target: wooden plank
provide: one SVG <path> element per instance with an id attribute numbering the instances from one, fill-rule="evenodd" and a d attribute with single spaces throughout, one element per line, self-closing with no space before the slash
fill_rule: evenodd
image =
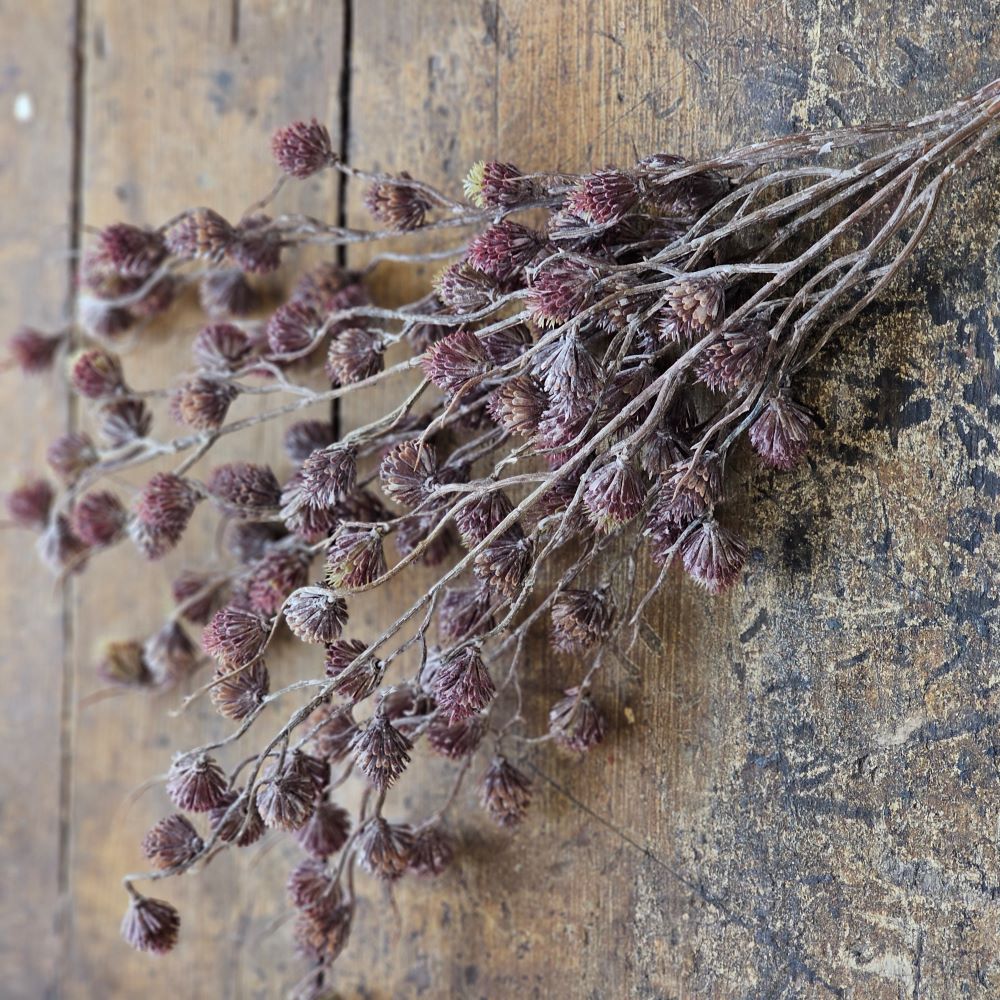
<path id="1" fill-rule="evenodd" d="M 65 689 L 63 599 L 50 574 L 35 558 L 32 533 L 7 530 L 0 548 L 0 628 L 5 643 L 0 658 L 0 680 L 4 694 L 0 708 L 0 845 L 0 878 L 7 904 L 0 908 L 0 977 L 5 995 L 24 998 L 50 995 L 55 985 L 65 919 L 65 817 L 62 812 Z M 21 17 L 17 3 L 0 2 L 0 177 L 0 271 L 0 331 L 4 341 L 22 323 L 56 331 L 65 324 L 69 288 L 74 125 L 73 4 L 64 0 L 44 0 L 33 7 L 32 17 Z M 66 428 L 67 409 L 58 371 L 26 379 L 14 371 L 3 374 L 0 414 L 5 430 L 3 490 L 15 487 L 21 476 L 48 472 L 44 458 L 46 443 Z"/>
<path id="2" fill-rule="evenodd" d="M 337 143 L 343 26 L 341 4 L 298 0 L 277 6 L 264 0 L 208 4 L 193 0 L 156 7 L 97 0 L 87 4 L 84 221 L 95 226 L 123 220 L 157 224 L 186 208 L 208 203 L 232 219 L 270 188 L 276 175 L 268 147 L 271 130 L 293 118 L 316 116 L 331 126 Z M 156 884 L 151 893 L 172 900 L 182 912 L 182 938 L 177 950 L 160 962 L 130 951 L 118 938 L 118 924 L 127 900 L 118 880 L 126 872 L 145 868 L 137 846 L 146 828 L 172 808 L 160 784 L 128 807 L 126 797 L 150 777 L 165 772 L 173 750 L 197 745 L 228 732 L 232 724 L 218 718 L 207 699 L 178 720 L 166 715 L 180 701 L 177 693 L 156 697 L 138 693 L 89 705 L 78 714 L 74 774 L 73 864 L 74 930 L 64 986 L 67 996 L 267 996 L 299 974 L 285 934 L 266 934 L 267 927 L 285 908 L 281 886 L 288 864 L 280 851 L 254 850 L 246 857 L 222 856 L 200 876 Z M 81 694 L 97 688 L 92 663 L 102 640 L 151 633 L 170 607 L 166 583 L 182 565 L 206 565 L 213 557 L 213 520 L 205 510 L 178 553 L 149 571 L 132 550 L 116 551 L 96 561 L 82 586 L 76 611 L 75 650 Z M 126 373 L 137 387 L 160 385 L 187 362 L 187 343 L 199 320 L 189 304 L 146 332 L 141 350 L 125 358 Z M 267 425 L 228 441 L 192 471 L 198 476 L 220 461 L 280 456 L 280 428 Z M 328 175 L 283 192 L 280 208 L 325 214 L 336 213 L 336 177 Z M 299 665 L 286 659 L 275 670 L 275 681 L 293 680 Z M 176 433 L 168 418 L 157 425 L 165 438 Z M 130 480 L 143 483 L 152 470 L 147 467 Z"/>

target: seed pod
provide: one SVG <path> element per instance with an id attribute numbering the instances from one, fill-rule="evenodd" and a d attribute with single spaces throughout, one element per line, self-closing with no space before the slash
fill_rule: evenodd
<path id="1" fill-rule="evenodd" d="M 184 865 L 190 864 L 201 851 L 204 845 L 202 839 L 188 819 L 183 814 L 172 814 L 158 821 L 147 833 L 143 839 L 141 846 L 142 854 L 158 869 L 162 870 Z"/>
<path id="2" fill-rule="evenodd" d="M 454 844 L 452 839 L 439 823 L 421 828 L 417 831 L 409 863 L 411 870 L 422 876 L 438 876 L 452 863 L 454 855 Z"/>
<path id="3" fill-rule="evenodd" d="M 314 118 L 310 122 L 295 121 L 274 131 L 271 141 L 271 151 L 276 162 L 284 173 L 298 179 L 305 179 L 322 169 L 336 162 L 329 131 Z"/>
<path id="4" fill-rule="evenodd" d="M 508 598 L 516 597 L 531 568 L 533 559 L 533 547 L 531 541 L 525 537 L 521 528 L 516 524 L 487 546 L 474 560 L 473 569 L 478 579 L 493 591 Z"/>
<path id="5" fill-rule="evenodd" d="M 453 760 L 462 759 L 474 753 L 479 746 L 485 733 L 485 724 L 482 716 L 474 715 L 449 724 L 444 720 L 435 719 L 430 725 L 427 733 L 429 745 L 434 752 Z"/>
<path id="6" fill-rule="evenodd" d="M 216 761 L 206 753 L 195 756 L 180 755 L 175 758 L 167 775 L 166 790 L 169 796 L 180 809 L 195 812 L 203 812 L 213 809 L 222 803 L 227 787 L 226 776 Z"/>
<path id="7" fill-rule="evenodd" d="M 381 683 L 385 668 L 383 661 L 371 655 L 363 656 L 367 646 L 362 640 L 338 640 L 328 645 L 327 650 L 325 668 L 326 675 L 335 681 L 334 689 L 341 695 L 355 702 L 363 700 L 373 693 Z"/>
<path id="8" fill-rule="evenodd" d="M 569 210 L 596 225 L 607 225 L 615 223 L 633 209 L 640 197 L 639 188 L 634 177 L 617 170 L 606 169 L 598 171 L 581 179 L 567 197 L 566 203 Z"/>
<path id="9" fill-rule="evenodd" d="M 300 912 L 292 929 L 297 952 L 306 960 L 319 965 L 332 963 L 343 950 L 348 941 L 353 914 L 353 903 L 344 902 L 342 896 L 336 895 L 327 905 Z"/>
<path id="10" fill-rule="evenodd" d="M 270 633 L 266 620 L 254 612 L 232 606 L 226 606 L 217 611 L 203 631 L 202 644 L 204 651 L 221 662 L 233 668 L 245 666 L 255 660 L 263 651 Z"/>
<path id="11" fill-rule="evenodd" d="M 276 615 L 287 597 L 307 582 L 311 558 L 310 554 L 298 549 L 278 549 L 268 553 L 249 570 L 246 594 L 253 609 L 266 616 Z"/>
<path id="12" fill-rule="evenodd" d="M 605 464 L 587 476 L 583 498 L 583 504 L 592 523 L 598 531 L 607 532 L 617 529 L 635 517 L 642 508 L 646 492 L 646 483 L 636 467 L 619 457 Z"/>
<path id="13" fill-rule="evenodd" d="M 315 858 L 324 859 L 340 850 L 347 841 L 351 826 L 350 815 L 346 810 L 332 802 L 322 800 L 317 803 L 312 815 L 305 825 L 295 832 L 295 837 L 302 849 Z"/>
<path id="14" fill-rule="evenodd" d="M 160 954 L 170 951 L 177 943 L 181 918 L 175 907 L 165 901 L 133 894 L 121 924 L 120 932 L 123 939 L 136 950 Z"/>
<path id="15" fill-rule="evenodd" d="M 214 503 L 228 515 L 246 519 L 263 518 L 275 513 L 281 505 L 281 488 L 270 466 L 246 462 L 233 462 L 215 467 L 209 475 L 206 486 Z"/>
<path id="16" fill-rule="evenodd" d="M 664 294 L 666 302 L 659 316 L 659 336 L 664 343 L 690 344 L 696 338 L 715 328 L 724 313 L 725 287 L 723 281 L 713 278 L 680 278 L 671 285 Z"/>
<path id="17" fill-rule="evenodd" d="M 686 524 L 722 500 L 722 473 L 721 462 L 717 453 L 706 450 L 697 460 L 691 459 L 680 462 L 675 465 L 671 474 L 662 487 L 664 514 L 669 513 L 677 524 Z"/>
<path id="18" fill-rule="evenodd" d="M 120 361 L 116 356 L 100 348 L 95 348 L 78 352 L 70 361 L 70 380 L 75 390 L 81 395 L 90 399 L 98 399 L 125 391 L 126 387 Z"/>
<path id="19" fill-rule="evenodd" d="M 353 590 L 366 587 L 386 572 L 381 530 L 376 525 L 356 527 L 344 525 L 338 531 L 328 549 L 326 569 L 326 583 L 333 588 Z"/>
<path id="20" fill-rule="evenodd" d="M 197 665 L 197 649 L 185 630 L 180 624 L 174 621 L 169 621 L 146 641 L 143 648 L 143 655 L 153 682 L 161 687 L 168 687 L 193 673 Z"/>
<path id="21" fill-rule="evenodd" d="M 735 582 L 741 572 L 749 551 L 745 542 L 732 532 L 722 526 L 712 517 L 698 524 L 682 546 L 683 564 L 689 576 L 713 594 L 720 594 Z"/>
<path id="22" fill-rule="evenodd" d="M 469 549 L 483 540 L 503 522 L 514 510 L 513 505 L 506 493 L 500 490 L 491 489 L 479 495 L 474 495 L 455 515 L 455 522 L 464 543 Z"/>
<path id="23" fill-rule="evenodd" d="M 102 405 L 97 412 L 98 433 L 108 446 L 115 448 L 146 438 L 152 426 L 152 416 L 143 400 L 115 400 Z"/>
<path id="24" fill-rule="evenodd" d="M 224 664 L 217 667 L 213 677 L 213 685 L 210 691 L 210 697 L 218 712 L 223 716 L 234 721 L 241 721 L 257 710 L 270 691 L 270 680 L 269 673 L 263 661 L 259 660 L 246 667 L 232 669 Z"/>
<path id="25" fill-rule="evenodd" d="M 336 705 L 328 703 L 319 705 L 310 715 L 305 724 L 305 731 L 312 733 L 311 739 L 314 750 L 320 758 L 333 762 L 338 762 L 346 757 L 359 730 L 354 720 L 351 705 Z"/>
<path id="26" fill-rule="evenodd" d="M 85 545 L 97 548 L 111 545 L 122 536 L 127 520 L 127 512 L 118 497 L 109 491 L 94 491 L 85 495 L 74 505 L 71 516 L 71 527 L 73 532 Z"/>
<path id="27" fill-rule="evenodd" d="M 72 432 L 57 437 L 49 446 L 46 452 L 46 460 L 54 472 L 67 484 L 71 484 L 88 468 L 97 462 L 98 455 L 91 440 L 86 433 Z"/>
<path id="28" fill-rule="evenodd" d="M 270 767 L 257 792 L 256 800 L 258 809 L 265 826 L 290 831 L 298 830 L 307 822 L 314 808 L 315 787 L 310 777 L 294 764 L 291 757 L 281 767 L 276 763 Z"/>
<path id="29" fill-rule="evenodd" d="M 236 228 L 233 241 L 229 249 L 229 256 L 243 272 L 254 274 L 268 274 L 277 270 L 281 263 L 282 239 L 279 231 L 274 228 L 270 217 L 262 213 L 257 213 L 243 219 Z"/>
<path id="30" fill-rule="evenodd" d="M 151 275 L 165 258 L 167 250 L 161 236 L 154 231 L 124 223 L 108 225 L 98 234 L 98 252 L 120 276 L 144 279 Z"/>
<path id="31" fill-rule="evenodd" d="M 732 392 L 745 385 L 751 385 L 761 377 L 769 339 L 767 324 L 754 322 L 738 329 L 724 332 L 718 340 L 708 346 L 702 356 L 697 367 L 698 379 L 716 392 Z"/>
<path id="32" fill-rule="evenodd" d="M 447 655 L 434 675 L 432 684 L 435 698 L 442 710 L 446 712 L 452 724 L 478 714 L 494 697 L 495 689 L 492 679 L 482 659 L 480 651 L 476 644 L 469 644 Z"/>
<path id="33" fill-rule="evenodd" d="M 491 628 L 494 624 L 491 609 L 492 598 L 489 590 L 481 586 L 467 588 L 447 588 L 438 610 L 438 627 L 442 638 L 448 642 L 453 643 Z"/>
<path id="34" fill-rule="evenodd" d="M 539 233 L 515 222 L 504 220 L 489 227 L 470 241 L 468 250 L 469 260 L 475 269 L 491 276 L 498 282 L 508 282 L 522 271 L 535 257 L 544 245 L 544 239 Z"/>
<path id="35" fill-rule="evenodd" d="M 208 812 L 213 831 L 218 831 L 219 839 L 228 843 L 234 843 L 239 847 L 249 846 L 259 840 L 265 832 L 265 826 L 255 803 L 247 803 L 242 788 L 225 791 L 218 805 Z"/>
<path id="36" fill-rule="evenodd" d="M 135 639 L 126 641 L 108 642 L 104 646 L 96 668 L 99 677 L 108 684 L 125 687 L 150 685 L 153 681 L 144 654 L 143 644 Z"/>
<path id="37" fill-rule="evenodd" d="M 227 375 L 238 369 L 246 360 L 250 354 L 252 345 L 249 337 L 240 328 L 228 323 L 216 323 L 204 327 L 197 335 L 192 344 L 192 354 L 197 365 L 205 372 Z"/>
<path id="38" fill-rule="evenodd" d="M 363 327 L 348 327 L 337 331 L 330 344 L 325 363 L 325 371 L 333 386 L 352 385 L 373 377 L 383 370 L 385 345 L 382 334 L 376 330 L 370 330 Z"/>
<path id="39" fill-rule="evenodd" d="M 383 490 L 389 498 L 409 508 L 417 507 L 427 501 L 438 484 L 438 458 L 433 445 L 414 440 L 399 443 L 392 447 L 382 460 L 379 471 L 380 479 Z"/>
<path id="40" fill-rule="evenodd" d="M 253 311 L 257 303 L 257 296 L 240 269 L 226 269 L 211 272 L 203 276 L 199 282 L 199 302 L 206 314 L 213 318 L 220 318 L 232 316 L 243 316 Z"/>
<path id="41" fill-rule="evenodd" d="M 382 711 L 377 711 L 367 726 L 358 733 L 354 745 L 355 758 L 358 765 L 375 787 L 382 791 L 390 787 L 403 772 L 410 760 L 409 752 L 413 746 L 412 742 L 392 724 Z"/>
<path id="42" fill-rule="evenodd" d="M 48 370 L 52 367 L 55 357 L 67 337 L 63 334 L 48 335 L 29 327 L 21 327 L 13 334 L 8 342 L 8 347 L 12 360 L 25 375 L 37 374 Z"/>
<path id="43" fill-rule="evenodd" d="M 592 303 L 597 274 L 588 264 L 572 259 L 560 258 L 547 263 L 536 270 L 531 280 L 528 307 L 534 321 L 540 326 L 560 326 L 581 312 Z"/>
<path id="44" fill-rule="evenodd" d="M 319 586 L 298 588 L 286 601 L 284 613 L 286 621 L 293 634 L 303 642 L 323 644 L 331 643 L 340 636 L 348 618 L 347 603 L 331 591 Z"/>
<path id="45" fill-rule="evenodd" d="M 551 640 L 555 649 L 564 652 L 576 652 L 591 648 L 603 640 L 609 633 L 614 616 L 614 610 L 607 587 L 594 590 L 570 589 L 562 591 L 553 602 L 551 613 Z"/>
<path id="46" fill-rule="evenodd" d="M 369 820 L 359 840 L 359 857 L 362 867 L 368 872 L 383 880 L 393 881 L 401 877 L 407 870 L 414 847 L 414 836 L 409 826 L 401 824 L 390 824 L 380 815 Z"/>
<path id="47" fill-rule="evenodd" d="M 312 309 L 300 303 L 292 301 L 278 307 L 268 320 L 266 333 L 269 350 L 279 359 L 304 352 L 313 346 L 321 324 L 319 318 Z"/>
<path id="48" fill-rule="evenodd" d="M 308 505 L 314 508 L 329 508 L 342 500 L 354 489 L 356 473 L 356 450 L 350 446 L 332 444 L 309 454 L 302 465 L 302 494 Z"/>
<path id="49" fill-rule="evenodd" d="M 54 492 L 50 484 L 42 479 L 35 479 L 24 483 L 5 495 L 5 504 L 8 515 L 15 524 L 24 528 L 42 529 L 46 527 L 54 496 Z"/>
<path id="50" fill-rule="evenodd" d="M 751 426 L 748 435 L 753 448 L 767 465 L 786 471 L 795 467 L 801 460 L 808 446 L 810 435 L 815 423 L 809 411 L 797 403 L 784 393 L 779 393 L 771 398 L 764 409 Z"/>
<path id="51" fill-rule="evenodd" d="M 488 406 L 492 418 L 508 431 L 530 439 L 537 431 L 539 423 L 549 403 L 547 396 L 531 376 L 519 375 L 501 384 L 490 396 Z"/>
<path id="52" fill-rule="evenodd" d="M 165 232 L 164 237 L 167 247 L 174 256 L 182 260 L 190 260 L 199 259 L 219 263 L 228 251 L 234 238 L 234 228 L 220 215 L 212 209 L 200 208 L 187 213 L 169 227 Z"/>
<path id="53" fill-rule="evenodd" d="M 196 377 L 183 384 L 171 394 L 169 407 L 172 418 L 177 422 L 198 430 L 216 430 L 224 423 L 230 405 L 240 392 L 235 387 L 219 380 L 201 377 Z"/>
<path id="54" fill-rule="evenodd" d="M 426 375 L 433 383 L 446 392 L 454 394 L 472 380 L 477 380 L 490 371 L 491 363 L 484 346 L 478 337 L 471 330 L 459 329 L 433 344 L 424 355 L 422 363 Z"/>
<path id="55" fill-rule="evenodd" d="M 423 225 L 426 214 L 434 206 L 415 185 L 404 183 L 413 179 L 406 171 L 400 173 L 398 180 L 390 178 L 375 182 L 367 190 L 364 197 L 364 204 L 375 220 L 391 228 L 403 231 L 415 229 Z"/>
<path id="56" fill-rule="evenodd" d="M 521 171 L 512 164 L 493 161 L 480 161 L 473 165 L 463 183 L 464 191 L 468 200 L 480 208 L 512 207 L 530 200 L 536 195 L 535 184 L 528 178 L 524 177 Z"/>
<path id="57" fill-rule="evenodd" d="M 571 750 L 582 753 L 591 749 L 602 741 L 606 733 L 606 721 L 587 691 L 576 688 L 571 688 L 565 691 L 565 697 L 555 704 L 549 712 L 549 730 L 559 744 Z"/>
<path id="58" fill-rule="evenodd" d="M 481 797 L 483 805 L 493 820 L 503 827 L 509 828 L 519 825 L 523 820 L 531 800 L 531 781 L 503 756 L 495 756 L 483 777 L 481 789 Z"/>

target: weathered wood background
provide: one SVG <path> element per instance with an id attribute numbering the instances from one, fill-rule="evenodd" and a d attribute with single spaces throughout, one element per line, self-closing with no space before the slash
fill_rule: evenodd
<path id="1" fill-rule="evenodd" d="M 470 792 L 460 868 L 431 885 L 400 886 L 397 916 L 370 884 L 335 985 L 344 997 L 763 998 L 983 998 L 1000 996 L 1000 692 L 996 657 L 1000 398 L 1000 197 L 996 162 L 959 180 L 920 258 L 877 311 L 870 312 L 815 365 L 804 391 L 827 425 L 804 468 L 784 477 L 748 470 L 740 516 L 754 547 L 749 573 L 729 597 L 712 601 L 679 581 L 655 612 L 663 649 L 604 677 L 613 737 L 583 763 L 546 754 L 532 758 L 539 800 L 528 827 L 513 841 L 479 821 Z M 663 148 L 694 154 L 803 126 L 920 114 L 1000 74 L 997 0 L 535 0 L 211 0 L 151 4 L 122 0 L 0 0 L 0 325 L 59 323 L 73 307 L 71 260 L 88 224 L 159 220 L 204 201 L 233 216 L 271 183 L 267 139 L 275 124 L 317 114 L 358 164 L 411 172 L 456 187 L 472 159 L 501 155 L 528 168 L 587 168 Z M 296 980 L 279 889 L 288 858 L 281 848 L 217 864 L 164 890 L 185 912 L 181 947 L 160 962 L 131 953 L 116 936 L 124 899 L 117 877 L 139 863 L 137 840 L 165 803 L 158 787 L 129 805 L 128 793 L 167 766 L 170 748 L 222 730 L 209 707 L 174 721 L 164 715 L 176 699 L 132 696 L 79 706 L 97 686 L 91 661 L 101 639 L 153 628 L 166 607 L 163 589 L 125 553 L 108 556 L 59 596 L 21 535 L 4 533 L 0 572 L 3 686 L 0 701 L 0 994 L 5 997 L 274 997 Z M 3 384 L 4 483 L 41 464 L 45 441 L 79 419 L 63 392 L 7 375 Z M 194 317 L 175 313 L 150 352 L 125 362 L 140 388 L 173 365 Z M 333 180 L 303 185 L 286 203 L 335 217 L 339 206 Z M 553 699 L 568 666 L 541 662 L 530 694 L 537 711 Z M 277 441 L 270 430 L 229 450 L 246 458 Z M 409 785 L 410 797 L 439 794 L 428 781 Z M 358 213 L 358 192 L 347 190 L 347 216 Z"/>

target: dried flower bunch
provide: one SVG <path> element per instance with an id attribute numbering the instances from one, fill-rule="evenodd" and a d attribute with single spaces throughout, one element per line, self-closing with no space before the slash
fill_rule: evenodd
<path id="1" fill-rule="evenodd" d="M 298 121 L 276 132 L 271 149 L 286 181 L 333 169 L 364 185 L 375 229 L 352 229 L 301 216 L 264 214 L 281 185 L 235 224 L 202 207 L 151 230 L 119 223 L 102 230 L 81 268 L 83 346 L 68 358 L 69 381 L 87 403 L 96 436 L 73 432 L 52 443 L 48 458 L 63 491 L 39 477 L 8 494 L 9 518 L 40 533 L 40 554 L 59 573 L 78 571 L 102 549 L 128 543 L 152 561 L 177 546 L 199 504 L 214 506 L 224 526 L 225 558 L 210 572 L 189 570 L 172 582 L 176 612 L 151 638 L 113 644 L 99 669 L 114 684 L 164 686 L 192 674 L 200 657 L 181 620 L 203 627 L 201 649 L 216 663 L 212 680 L 199 689 L 234 726 L 230 736 L 175 755 L 165 786 L 177 812 L 158 822 L 141 843 L 154 871 L 125 879 L 131 900 L 121 933 L 137 949 L 165 952 L 178 940 L 179 916 L 169 903 L 139 894 L 134 882 L 176 875 L 209 860 L 221 847 L 252 845 L 269 830 L 288 831 L 305 854 L 287 881 L 298 948 L 311 965 L 307 988 L 317 990 L 352 930 L 356 866 L 382 880 L 440 873 L 455 853 L 446 818 L 467 775 L 479 773 L 484 810 L 503 828 L 520 824 L 531 804 L 531 782 L 517 761 L 528 745 L 548 741 L 584 753 L 606 736 L 597 688 L 603 663 L 635 642 L 646 608 L 676 560 L 697 584 L 717 594 L 737 581 L 749 549 L 723 502 L 733 493 L 730 457 L 745 438 L 764 465 L 787 471 L 802 460 L 816 426 L 796 396 L 796 376 L 891 280 L 924 234 L 948 178 L 1000 134 L 999 80 L 946 110 L 909 123 L 790 135 L 695 163 L 666 152 L 586 175 L 526 174 L 507 162 L 477 163 L 459 201 L 409 175 L 368 174 L 338 161 L 323 125 Z M 115 347 L 195 281 L 208 321 L 191 342 L 191 368 L 170 391 L 170 414 L 184 432 L 154 438 L 147 398 L 158 390 L 132 388 Z M 401 236 L 433 239 L 432 249 L 376 256 L 362 272 L 330 262 L 303 273 L 285 301 L 257 320 L 255 276 L 273 272 L 296 246 L 342 247 Z M 534 628 L 545 629 L 550 649 L 582 663 L 579 679 L 552 705 L 546 735 L 531 736 L 521 709 L 526 643 Z M 457 765 L 454 786 L 432 814 L 390 821 L 382 813 L 421 741 Z M 353 634 L 352 601 L 420 563 L 440 567 L 439 578 L 377 636 Z M 290 475 L 281 477 L 257 455 L 190 474 L 219 439 L 283 418 Z M 385 260 L 448 262 L 422 298 L 392 309 L 372 303 L 366 279 Z M 296 419 L 299 410 L 395 385 L 394 403 L 364 427 L 339 432 L 329 419 Z M 273 690 L 266 660 L 279 645 L 285 625 L 295 640 L 316 646 L 316 674 Z M 23 329 L 10 342 L 12 359 L 29 375 L 53 367 L 72 335 Z M 110 473 L 183 454 L 179 466 L 152 474 L 130 504 L 103 483 Z M 306 692 L 281 725 L 225 766 L 223 756 L 255 738 L 262 709 Z M 237 420 L 228 418 L 233 402 L 247 394 L 289 396 L 291 401 Z M 335 799 L 351 776 L 366 788 L 353 818 Z M 643 550 L 658 568 L 652 587 L 641 589 L 635 563 Z M 323 367 L 331 388 L 310 388 L 304 376 Z M 482 747 L 485 770 L 471 766 Z"/>

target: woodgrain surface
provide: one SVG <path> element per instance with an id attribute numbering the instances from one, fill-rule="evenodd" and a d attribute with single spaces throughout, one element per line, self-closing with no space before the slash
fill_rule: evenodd
<path id="1" fill-rule="evenodd" d="M 613 666 L 600 693 L 612 718 L 612 738 L 583 762 L 543 752 L 531 757 L 538 799 L 529 826 L 513 840 L 478 820 L 472 793 L 460 811 L 461 867 L 432 884 L 400 885 L 397 914 L 370 883 L 335 985 L 344 997 L 763 998 L 986 998 L 1000 995 L 996 895 L 1000 892 L 997 637 L 1000 465 L 997 455 L 1000 207 L 994 162 L 957 182 L 920 258 L 877 310 L 870 311 L 819 360 L 803 389 L 826 425 L 802 470 L 772 477 L 746 466 L 732 506 L 754 547 L 749 571 L 731 596 L 711 601 L 677 579 L 656 609 L 651 642 L 634 667 Z M 92 226 L 123 218 L 153 222 L 203 200 L 234 216 L 271 181 L 265 142 L 275 123 L 316 114 L 335 129 L 346 119 L 351 160 L 457 186 L 472 159 L 501 155 L 528 168 L 601 166 L 660 148 L 694 154 L 807 125 L 920 114 L 1000 74 L 996 0 L 713 2 L 378 0 L 342 5 L 301 0 L 153 5 L 101 0 L 20 6 L 0 1 L 0 257 L 2 318 L 56 324 L 64 304 L 74 203 Z M 91 661 L 101 638 L 153 627 L 166 607 L 162 586 L 137 577 L 128 553 L 102 558 L 61 609 L 22 536 L 4 536 L 3 774 L 0 976 L 3 996 L 271 997 L 297 978 L 285 927 L 266 933 L 283 911 L 281 850 L 220 864 L 169 889 L 186 916 L 182 945 L 163 962 L 132 955 L 117 939 L 121 873 L 138 863 L 137 839 L 166 802 L 157 788 L 127 807 L 128 793 L 167 766 L 170 747 L 220 731 L 209 709 L 170 721 L 171 700 L 128 697 L 75 707 L 96 686 Z M 9 476 L 38 464 L 44 443 L 66 419 L 53 398 L 8 376 L 0 404 L 15 435 L 5 451 Z M 150 334 L 156 349 L 125 363 L 139 385 L 175 364 L 187 323 L 182 312 Z M 528 694 L 536 722 L 570 674 L 571 664 L 540 655 Z M 399 805 L 429 811 L 440 792 L 420 757 Z M 337 198 L 325 184 L 300 188 L 292 202 L 334 218 Z M 406 295 L 413 281 L 389 270 L 380 285 L 387 297 Z M 234 448 L 231 458 L 275 446 L 270 432 Z M 32 95 L 34 118 L 18 122 L 12 109 L 19 93 Z M 350 63 L 345 107 L 340 90 L 342 59 Z M 345 405 L 345 424 L 367 416 Z M 349 185 L 348 217 L 360 211 Z"/>

